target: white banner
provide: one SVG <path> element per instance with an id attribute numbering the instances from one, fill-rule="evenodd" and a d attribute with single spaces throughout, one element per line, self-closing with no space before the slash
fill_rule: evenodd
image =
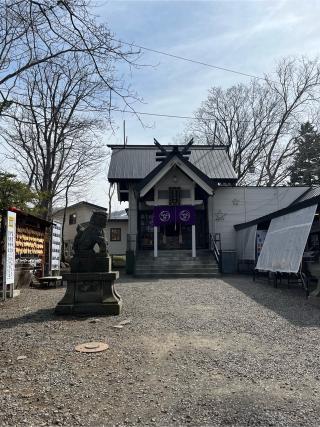
<path id="1" fill-rule="evenodd" d="M 61 248 L 62 228 L 62 224 L 60 223 L 54 223 L 52 227 L 51 248 L 51 270 L 60 270 L 60 264 Z"/>
<path id="2" fill-rule="evenodd" d="M 317 204 L 279 217 L 272 219 L 257 263 L 256 269 L 265 271 L 280 272 L 297 273 L 299 269 L 303 254 L 307 241 L 317 208 Z"/>
<path id="3" fill-rule="evenodd" d="M 239 260 L 251 260 L 255 261 L 256 238 L 257 225 L 253 225 L 253 226 L 242 229 L 237 232 L 237 255 Z"/>
<path id="4" fill-rule="evenodd" d="M 7 211 L 6 237 L 5 260 L 5 264 L 4 268 L 5 272 L 4 282 L 6 285 L 14 283 L 15 265 L 15 252 L 16 230 L 16 212 Z"/>

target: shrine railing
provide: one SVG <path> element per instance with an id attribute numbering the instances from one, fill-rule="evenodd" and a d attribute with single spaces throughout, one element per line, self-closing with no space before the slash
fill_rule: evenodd
<path id="1" fill-rule="evenodd" d="M 211 234 L 210 232 L 209 237 L 209 249 L 213 254 L 216 260 L 220 270 L 221 270 L 221 237 L 220 233 Z"/>

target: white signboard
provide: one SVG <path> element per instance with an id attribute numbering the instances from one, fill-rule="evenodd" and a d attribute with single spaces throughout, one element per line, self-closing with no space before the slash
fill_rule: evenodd
<path id="1" fill-rule="evenodd" d="M 16 212 L 7 211 L 6 238 L 5 261 L 5 276 L 4 281 L 6 285 L 14 283 L 15 263 L 15 251 L 16 229 Z"/>
<path id="2" fill-rule="evenodd" d="M 62 227 L 62 223 L 54 223 L 52 227 L 51 249 L 51 270 L 60 270 L 60 265 L 61 247 Z"/>

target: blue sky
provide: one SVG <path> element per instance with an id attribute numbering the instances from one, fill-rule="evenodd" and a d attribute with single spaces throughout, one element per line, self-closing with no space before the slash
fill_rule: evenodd
<path id="1" fill-rule="evenodd" d="M 171 1 L 97 0 L 96 13 L 107 22 L 118 38 L 144 46 L 251 74 L 261 75 L 272 70 L 276 61 L 283 56 L 294 55 L 316 56 L 319 51 L 319 31 L 320 1 Z M 143 99 L 145 104 L 137 105 L 136 109 L 140 111 L 191 116 L 206 97 L 208 89 L 212 86 L 220 86 L 227 87 L 248 79 L 239 75 L 216 70 L 149 52 L 143 52 L 141 63 L 152 64 L 152 67 L 143 67 L 126 76 L 127 80 Z M 129 143 L 140 144 L 151 143 L 154 136 L 162 142 L 172 142 L 175 137 L 185 129 L 186 121 L 181 119 L 149 118 L 143 117 L 143 121 L 153 128 L 143 128 L 137 119 L 130 114 L 116 115 L 116 122 L 119 126 L 125 117 Z M 122 126 L 111 139 L 112 142 L 122 142 Z"/>
<path id="2" fill-rule="evenodd" d="M 319 34 L 320 0 L 283 0 L 191 1 L 147 0 L 143 1 L 129 0 L 92 0 L 94 4 L 94 12 L 100 20 L 107 23 L 117 38 L 143 46 L 223 67 L 230 68 L 246 73 L 262 76 L 272 70 L 276 61 L 285 56 L 295 55 L 318 56 L 320 43 Z M 240 82 L 246 82 L 248 78 L 144 51 L 140 63 L 151 65 L 130 71 L 123 66 L 118 70 L 143 100 L 143 104 L 136 104 L 136 110 L 152 113 L 191 116 L 206 97 L 208 89 L 213 86 L 229 87 Z M 186 120 L 141 116 L 146 128 L 133 115 L 117 113 L 114 118 L 116 129 L 114 134 L 104 136 L 107 143 L 123 143 L 122 122 L 125 118 L 129 144 L 151 144 L 155 136 L 161 143 L 172 143 L 186 128 Z M 92 183 L 86 194 L 80 194 L 79 198 L 103 205 L 107 203 L 107 185 L 100 185 L 106 182 L 107 165 L 101 165 L 102 171 Z M 124 207 L 115 202 L 114 208 Z"/>
<path id="3" fill-rule="evenodd" d="M 302 55 L 313 57 L 319 54 L 319 30 L 320 2 L 315 0 L 295 1 L 257 1 L 174 1 L 96 0 L 95 12 L 101 20 L 106 21 L 119 39 L 158 50 L 259 76 L 271 72 L 276 61 L 285 56 Z M 126 79 L 143 99 L 144 104 L 136 104 L 136 110 L 154 113 L 189 116 L 198 108 L 207 95 L 208 89 L 213 86 L 227 87 L 240 82 L 246 82 L 248 78 L 148 52 L 143 52 L 141 63 L 153 65 L 135 70 L 130 75 L 123 67 L 119 71 L 124 73 Z M 122 143 L 122 121 L 125 117 L 129 144 L 145 144 L 152 143 L 155 136 L 161 143 L 170 143 L 185 130 L 186 120 L 151 117 L 142 117 L 144 123 L 149 126 L 144 128 L 136 118 L 129 114 L 116 114 L 115 123 L 120 128 L 106 140 L 110 143 Z M 95 191 L 96 202 L 104 204 L 105 190 Z"/>

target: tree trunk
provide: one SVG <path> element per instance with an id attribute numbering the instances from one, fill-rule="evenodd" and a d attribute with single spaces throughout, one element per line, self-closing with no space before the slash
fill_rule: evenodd
<path id="1" fill-rule="evenodd" d="M 62 227 L 61 234 L 62 232 L 61 247 L 61 259 L 64 263 L 65 261 L 65 246 L 64 233 L 66 218 L 66 213 L 68 205 L 68 191 L 69 189 L 67 187 L 65 194 L 65 204 L 63 216 Z"/>

